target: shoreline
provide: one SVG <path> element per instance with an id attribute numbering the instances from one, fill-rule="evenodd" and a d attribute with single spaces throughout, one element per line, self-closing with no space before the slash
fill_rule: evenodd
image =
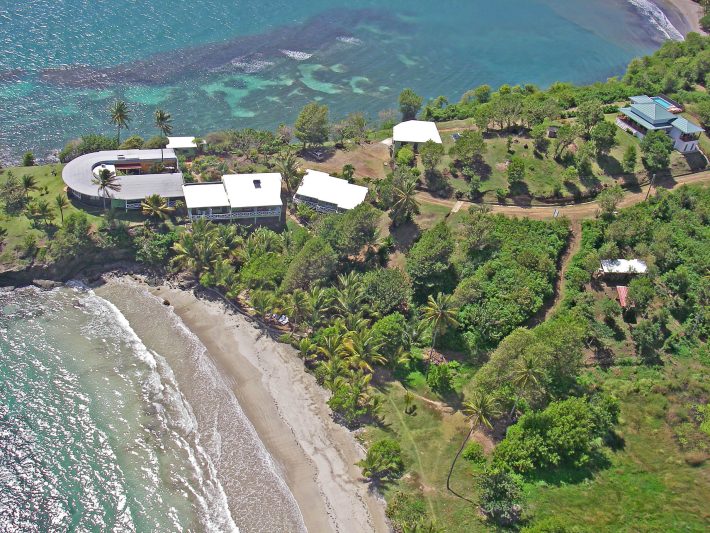
<path id="1" fill-rule="evenodd" d="M 684 36 L 691 32 L 705 34 L 700 25 L 700 20 L 703 15 L 703 8 L 697 3 L 691 0 L 653 0 L 656 5 L 661 9 L 676 27 Z"/>
<path id="2" fill-rule="evenodd" d="M 215 296 L 213 300 L 202 297 L 189 290 L 176 288 L 165 282 L 156 285 L 150 284 L 141 277 L 107 273 L 103 277 L 103 284 L 132 282 L 158 298 L 169 301 L 172 310 L 205 346 L 214 363 L 233 385 L 232 389 L 242 409 L 276 464 L 296 501 L 308 532 L 335 531 L 340 532 L 389 531 L 382 498 L 370 492 L 355 463 L 364 457 L 364 451 L 349 430 L 333 422 L 327 403 L 327 394 L 305 370 L 303 363 L 290 346 L 277 343 L 247 319 L 232 310 Z"/>

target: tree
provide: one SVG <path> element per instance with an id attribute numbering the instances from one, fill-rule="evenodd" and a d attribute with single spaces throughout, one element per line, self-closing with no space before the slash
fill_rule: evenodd
<path id="1" fill-rule="evenodd" d="M 508 180 L 510 184 L 519 183 L 524 181 L 526 172 L 525 161 L 518 157 L 513 157 L 510 161 L 507 168 L 507 174 Z"/>
<path id="2" fill-rule="evenodd" d="M 702 124 L 707 127 L 710 126 L 710 98 L 705 98 L 698 104 L 696 110 Z"/>
<path id="3" fill-rule="evenodd" d="M 417 179 L 414 177 L 402 177 L 392 190 L 393 202 L 390 214 L 394 226 L 398 226 L 413 219 L 413 216 L 419 214 L 420 210 L 418 201 L 416 197 L 416 192 Z"/>
<path id="4" fill-rule="evenodd" d="M 455 277 L 451 259 L 454 248 L 454 240 L 449 226 L 443 221 L 424 232 L 421 237 L 412 247 L 407 258 L 406 270 L 411 280 L 418 301 L 426 301 L 428 295 L 443 291 L 453 290 L 455 283 Z"/>
<path id="5" fill-rule="evenodd" d="M 617 206 L 624 196 L 623 190 L 618 184 L 603 190 L 598 196 L 598 202 L 604 217 L 611 217 L 616 210 Z"/>
<path id="6" fill-rule="evenodd" d="M 656 290 L 652 281 L 648 276 L 636 276 L 629 284 L 629 299 L 641 314 L 645 314 L 650 304 L 656 295 Z"/>
<path id="7" fill-rule="evenodd" d="M 38 189 L 37 181 L 35 177 L 27 174 L 24 174 L 21 179 L 21 184 L 25 198 L 28 198 L 30 192 Z"/>
<path id="8" fill-rule="evenodd" d="M 578 106 L 576 114 L 577 122 L 580 126 L 585 137 L 589 138 L 590 132 L 593 127 L 604 120 L 604 116 L 602 107 L 602 103 L 598 100 L 587 100 Z"/>
<path id="9" fill-rule="evenodd" d="M 441 364 L 439 365 L 435 365 L 431 367 L 427 374 L 426 379 L 428 386 L 435 392 L 441 394 L 445 393 L 451 389 L 451 372 L 448 364 Z"/>
<path id="10" fill-rule="evenodd" d="M 156 109 L 154 113 L 154 122 L 156 127 L 164 138 L 170 135 L 172 131 L 172 119 L 171 114 L 165 111 L 160 109 Z M 163 159 L 163 146 L 161 146 L 161 162 Z"/>
<path id="11" fill-rule="evenodd" d="M 26 167 L 35 166 L 35 158 L 33 153 L 28 151 L 23 156 L 22 162 L 22 166 Z"/>
<path id="12" fill-rule="evenodd" d="M 178 242 L 174 244 L 173 249 L 175 253 L 172 264 L 191 271 L 198 276 L 208 272 L 211 267 L 223 254 L 226 246 L 218 240 L 215 225 L 203 219 L 192 222 L 191 230 L 182 233 Z"/>
<path id="13" fill-rule="evenodd" d="M 542 154 L 546 153 L 549 146 L 549 139 L 547 135 L 548 127 L 544 124 L 537 124 L 531 129 L 530 134 L 533 140 L 535 150 Z"/>
<path id="14" fill-rule="evenodd" d="M 64 224 L 64 219 L 63 212 L 65 208 L 69 207 L 68 199 L 64 195 L 60 193 L 61 194 L 57 194 L 54 200 L 55 207 L 59 210 L 61 219 L 62 225 Z"/>
<path id="15" fill-rule="evenodd" d="M 479 390 L 475 390 L 470 399 L 464 403 L 463 411 L 470 424 L 470 429 L 453 460 L 448 473 L 446 486 L 449 491 L 455 494 L 450 485 L 450 480 L 456 463 L 471 436 L 476 429 L 480 426 L 488 429 L 492 429 L 493 421 L 500 413 L 498 401 L 493 395 Z"/>
<path id="16" fill-rule="evenodd" d="M 105 201 L 106 197 L 110 195 L 110 190 L 115 192 L 120 191 L 121 185 L 116 175 L 108 169 L 102 169 L 99 173 L 98 177 L 92 178 L 92 184 L 97 185 L 98 194 L 102 199 L 103 207 L 105 210 L 106 206 Z"/>
<path id="17" fill-rule="evenodd" d="M 397 166 L 406 167 L 412 167 L 415 161 L 415 155 L 413 150 L 410 146 L 406 145 L 400 148 L 397 152 L 395 159 L 396 159 Z"/>
<path id="18" fill-rule="evenodd" d="M 380 337 L 370 329 L 364 328 L 348 334 L 345 344 L 346 349 L 348 353 L 347 360 L 351 367 L 367 372 L 372 373 L 374 364 L 384 365 L 387 361 L 385 356 L 381 354 L 382 342 Z"/>
<path id="19" fill-rule="evenodd" d="M 137 135 L 132 135 L 127 138 L 120 144 L 119 149 L 140 149 L 144 147 L 145 140 L 141 136 Z"/>
<path id="20" fill-rule="evenodd" d="M 421 146 L 419 151 L 422 163 L 426 171 L 429 172 L 433 171 L 440 162 L 444 154 L 444 149 L 443 145 L 430 140 Z"/>
<path id="21" fill-rule="evenodd" d="M 128 129 L 128 126 L 131 120 L 129 110 L 126 102 L 121 100 L 117 100 L 109 107 L 110 122 L 117 127 L 117 144 L 120 144 L 120 135 L 121 129 Z"/>
<path id="22" fill-rule="evenodd" d="M 355 167 L 351 164 L 348 163 L 343 166 L 341 173 L 342 177 L 348 181 L 348 182 L 352 184 L 355 171 Z"/>
<path id="23" fill-rule="evenodd" d="M 54 216 L 53 211 L 48 201 L 43 199 L 39 199 L 34 202 L 30 204 L 31 213 L 32 217 L 43 221 L 45 225 L 50 223 Z"/>
<path id="24" fill-rule="evenodd" d="M 338 256 L 331 246 L 322 237 L 314 237 L 308 241 L 292 260 L 288 268 L 282 285 L 285 291 L 291 291 L 298 288 L 306 290 L 315 282 L 327 280 L 332 276 L 337 264 Z"/>
<path id="25" fill-rule="evenodd" d="M 320 105 L 315 102 L 311 102 L 302 109 L 295 123 L 295 135 L 303 144 L 304 149 L 310 144 L 321 144 L 327 141 L 329 136 L 329 111 L 327 105 Z"/>
<path id="26" fill-rule="evenodd" d="M 317 234 L 329 244 L 335 252 L 343 258 L 359 254 L 365 246 L 371 246 L 377 241 L 378 233 L 378 224 L 381 212 L 368 203 L 364 203 L 343 214 L 331 214 L 320 220 L 316 227 Z"/>
<path id="27" fill-rule="evenodd" d="M 427 322 L 431 327 L 432 333 L 432 342 L 429 356 L 431 361 L 435 345 L 437 336 L 442 335 L 450 328 L 456 328 L 460 325 L 456 319 L 456 314 L 458 310 L 454 307 L 452 296 L 439 292 L 435 298 L 430 294 L 426 305 L 423 310 L 423 320 Z"/>
<path id="28" fill-rule="evenodd" d="M 423 102 L 423 98 L 415 93 L 412 89 L 408 88 L 403 90 L 399 96 L 399 106 L 403 121 L 414 120 L 421 109 Z"/>
<path id="29" fill-rule="evenodd" d="M 147 196 L 141 203 L 142 214 L 152 220 L 161 221 L 166 220 L 174 213 L 175 209 L 169 206 L 167 199 L 157 194 L 152 194 L 154 195 Z"/>
<path id="30" fill-rule="evenodd" d="M 372 444 L 367 452 L 366 458 L 358 463 L 362 469 L 365 476 L 373 480 L 392 479 L 400 476 L 404 469 L 401 448 L 398 442 L 392 439 L 381 439 Z"/>
<path id="31" fill-rule="evenodd" d="M 449 154 L 454 158 L 465 164 L 470 163 L 480 158 L 485 154 L 486 148 L 485 142 L 481 131 L 469 131 L 462 132 L 460 136 L 455 142 L 454 146 L 450 149 Z"/>
<path id="32" fill-rule="evenodd" d="M 558 129 L 554 149 L 554 157 L 557 158 L 561 157 L 562 153 L 569 148 L 569 146 L 573 144 L 577 136 L 576 128 L 568 124 L 564 124 Z"/>
<path id="33" fill-rule="evenodd" d="M 293 196 L 301 178 L 301 174 L 299 170 L 298 159 L 295 154 L 291 149 L 287 149 L 285 152 L 281 152 L 275 159 L 275 168 L 284 178 L 289 196 Z"/>
<path id="34" fill-rule="evenodd" d="M 629 145 L 624 154 L 622 164 L 623 171 L 627 173 L 631 174 L 635 172 L 637 161 L 637 150 L 635 145 Z"/>
<path id="35" fill-rule="evenodd" d="M 498 466 L 493 466 L 486 469 L 479 479 L 480 510 L 488 517 L 496 523 L 508 525 L 516 521 L 520 514 L 523 494 L 521 480 L 505 468 Z"/>
<path id="36" fill-rule="evenodd" d="M 363 278 L 363 288 L 364 298 L 375 312 L 383 316 L 387 315 L 395 310 L 406 311 L 411 302 L 411 283 L 405 274 L 399 268 L 378 268 L 378 269 L 367 272 Z"/>
<path id="37" fill-rule="evenodd" d="M 526 353 L 517 362 L 511 372 L 510 378 L 510 382 L 516 389 L 516 397 L 510 413 L 511 420 L 515 413 L 520 397 L 534 388 L 541 388 L 543 380 L 545 379 L 545 373 L 540 361 L 535 353 Z"/>
<path id="38" fill-rule="evenodd" d="M 670 165 L 670 155 L 673 149 L 673 140 L 663 131 L 659 130 L 655 130 L 647 133 L 641 143 L 642 161 L 649 172 L 654 173 L 668 169 Z"/>
<path id="39" fill-rule="evenodd" d="M 604 120 L 593 126 L 590 132 L 590 137 L 598 154 L 605 154 L 607 153 L 618 144 L 617 137 L 616 138 L 618 127 L 610 122 Z"/>

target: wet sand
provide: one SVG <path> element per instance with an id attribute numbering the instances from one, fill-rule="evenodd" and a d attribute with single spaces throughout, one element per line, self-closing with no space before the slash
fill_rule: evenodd
<path id="1" fill-rule="evenodd" d="M 700 19 L 703 15 L 703 9 L 699 4 L 691 0 L 654 0 L 664 11 L 669 18 L 683 35 L 692 32 L 704 33 L 700 26 Z"/>
<path id="2" fill-rule="evenodd" d="M 168 301 L 175 312 L 206 347 L 216 364 L 229 378 L 241 407 L 253 425 L 262 441 L 278 466 L 301 511 L 307 529 L 312 532 L 338 531 L 347 532 L 388 531 L 383 502 L 377 495 L 371 494 L 356 464 L 365 454 L 351 432 L 333 421 L 327 403 L 327 394 L 305 370 L 302 362 L 291 347 L 273 341 L 256 326 L 217 299 L 213 301 L 196 297 L 193 293 L 166 286 L 153 287 L 145 286 L 153 294 Z"/>

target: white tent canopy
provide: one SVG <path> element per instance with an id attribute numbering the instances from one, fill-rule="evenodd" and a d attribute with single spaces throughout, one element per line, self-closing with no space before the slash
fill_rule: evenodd
<path id="1" fill-rule="evenodd" d="M 393 141 L 396 143 L 424 143 L 430 140 L 438 144 L 442 144 L 442 140 L 438 130 L 436 124 L 432 122 L 412 120 L 395 125 L 393 131 Z"/>

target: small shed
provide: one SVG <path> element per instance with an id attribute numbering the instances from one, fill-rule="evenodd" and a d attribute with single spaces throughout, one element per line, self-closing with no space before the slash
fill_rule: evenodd
<path id="1" fill-rule="evenodd" d="M 442 144 L 442 140 L 435 122 L 411 120 L 395 125 L 393 131 L 393 142 L 395 151 L 399 149 L 403 144 L 411 144 L 415 152 L 420 145 L 428 141 L 432 141 L 438 144 Z"/>

